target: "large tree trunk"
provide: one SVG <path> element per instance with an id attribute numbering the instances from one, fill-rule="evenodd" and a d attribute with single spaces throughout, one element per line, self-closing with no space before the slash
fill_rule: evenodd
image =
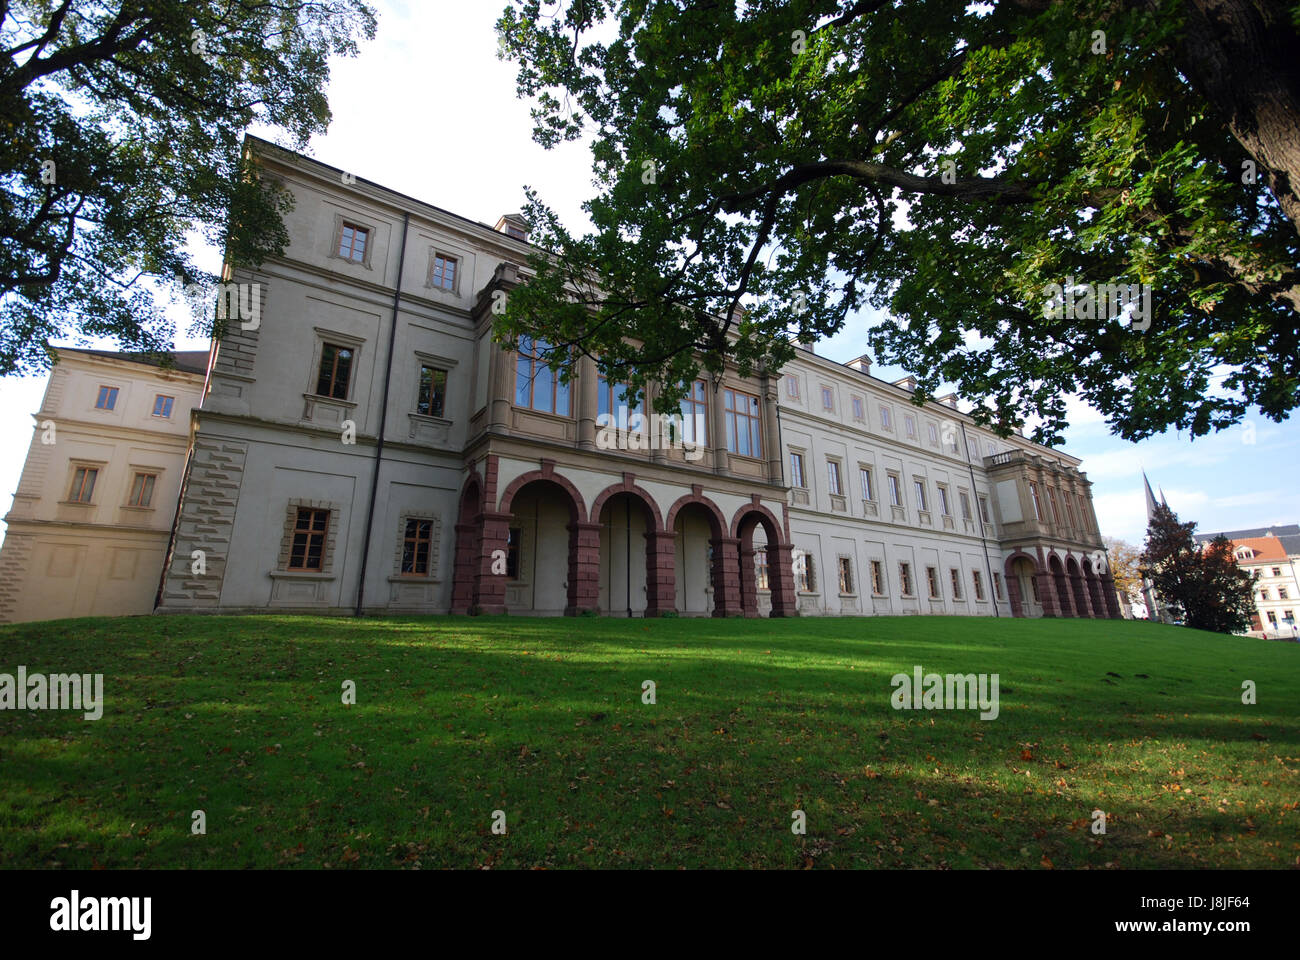
<path id="1" fill-rule="evenodd" d="M 1285 214 L 1300 232 L 1300 40 L 1286 4 L 1274 0 L 1186 0 L 1186 33 L 1177 61 L 1188 79 L 1224 119 L 1231 133 L 1257 162 L 1259 178 L 1268 184 Z"/>

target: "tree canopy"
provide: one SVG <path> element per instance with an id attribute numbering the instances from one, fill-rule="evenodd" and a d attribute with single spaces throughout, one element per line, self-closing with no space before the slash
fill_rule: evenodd
<path id="1" fill-rule="evenodd" d="M 1140 560 L 1141 571 L 1151 582 L 1159 599 L 1190 627 L 1222 633 L 1241 632 L 1249 629 L 1254 608 L 1253 590 L 1255 577 L 1237 566 L 1230 541 L 1222 535 L 1198 548 L 1193 537 L 1196 523 L 1182 523 L 1171 509 L 1162 503 L 1155 506 Z"/>
<path id="2" fill-rule="evenodd" d="M 277 129 L 296 147 L 327 127 L 330 115 L 325 93 L 331 55 L 354 55 L 359 37 L 374 37 L 375 15 L 361 0 L 268 3 L 243 0 L 124 0 L 117 4 L 83 0 L 0 2 L 0 375 L 42 368 L 49 363 L 48 342 L 62 336 L 111 336 L 125 348 L 154 352 L 170 349 L 172 335 L 151 279 L 183 285 L 213 280 L 198 269 L 185 245 L 196 238 L 217 245 L 233 260 L 253 265 L 284 246 L 286 197 L 246 167 L 240 153 L 242 133 L 255 122 Z"/>
<path id="3" fill-rule="evenodd" d="M 966 0 L 753 0 L 744 4 L 674 0 L 516 0 L 497 21 L 502 55 L 518 63 L 518 94 L 533 101 L 534 138 L 546 146 L 590 136 L 595 160 L 590 235 L 571 233 L 536 191 L 528 191 L 534 240 L 546 253 L 529 258 L 533 278 L 514 292 L 497 327 L 506 343 L 526 332 L 547 339 L 557 363 L 579 350 L 599 357 L 607 374 L 668 385 L 660 404 L 671 407 L 674 387 L 730 358 L 745 372 L 793 357 L 792 339 L 827 338 L 868 306 L 887 313 L 868 335 L 877 362 L 902 366 L 918 379 L 918 403 L 949 382 L 975 406 L 975 417 L 1005 433 L 1036 417 L 1035 440 L 1059 441 L 1069 395 L 1079 393 L 1123 438 L 1139 439 L 1175 426 L 1199 435 L 1236 423 L 1255 407 L 1278 421 L 1300 402 L 1300 47 L 1293 8 L 1275 0 L 1018 0 L 973 4 Z"/>

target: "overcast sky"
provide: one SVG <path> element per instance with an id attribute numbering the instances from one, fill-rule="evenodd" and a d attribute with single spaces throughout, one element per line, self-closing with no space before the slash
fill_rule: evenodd
<path id="1" fill-rule="evenodd" d="M 591 189 L 590 160 L 583 145 L 567 145 L 548 152 L 531 142 L 528 105 L 516 99 L 513 66 L 498 60 L 493 24 L 505 0 L 464 2 L 425 1 L 379 3 L 379 34 L 355 59 L 336 61 L 328 95 L 334 119 L 327 135 L 314 140 L 309 152 L 321 161 L 470 218 L 492 224 L 504 212 L 520 209 L 525 185 L 533 186 L 573 227 L 586 223 L 580 205 Z M 1182 519 L 1196 521 L 1201 532 L 1300 522 L 1295 493 L 1300 459 L 1300 427 L 1295 418 L 1276 425 L 1256 414 L 1249 424 L 1193 441 L 1172 432 L 1135 445 L 1112 437 L 1094 410 L 1074 403 L 1064 450 L 1083 459 L 1083 468 L 1094 484 L 1094 498 L 1102 532 L 1140 545 L 1146 525 L 1141 476 L 1143 467 Z M 34 413 L 40 406 L 46 377 L 0 379 L 0 516 L 7 513 L 31 439 Z M 817 352 L 843 362 L 867 352 L 866 331 L 874 316 L 852 316 L 840 334 L 818 345 Z M 203 265 L 215 270 L 221 258 L 213 249 Z M 185 340 L 177 348 L 204 349 L 207 343 Z M 877 374 L 893 379 L 903 373 L 877 368 Z"/>

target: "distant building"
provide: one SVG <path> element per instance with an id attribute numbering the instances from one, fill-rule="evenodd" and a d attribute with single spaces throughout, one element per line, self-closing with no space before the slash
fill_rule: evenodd
<path id="1" fill-rule="evenodd" d="M 1254 588 L 1255 610 L 1251 633 L 1267 637 L 1295 637 L 1297 633 L 1296 611 L 1300 609 L 1300 525 L 1289 525 L 1222 532 L 1232 543 L 1233 552 L 1239 566 L 1246 571 L 1258 574 Z M 1221 534 L 1206 533 L 1194 535 L 1198 545 L 1207 543 Z"/>
<path id="2" fill-rule="evenodd" d="M 152 610 L 178 499 L 190 437 L 190 413 L 201 401 L 208 352 L 173 352 L 169 369 L 136 355 L 83 349 L 58 348 L 21 478 L 6 520 L 7 532 L 0 553 L 0 623 L 95 615 L 144 614 Z"/>

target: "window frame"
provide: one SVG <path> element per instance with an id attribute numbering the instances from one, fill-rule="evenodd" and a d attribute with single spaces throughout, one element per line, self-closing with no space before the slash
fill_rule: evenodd
<path id="1" fill-rule="evenodd" d="M 353 384 L 353 379 L 358 351 L 355 346 L 330 340 L 321 339 L 319 356 L 316 368 L 316 374 L 311 395 L 331 400 L 349 402 Z M 339 366 L 339 351 L 346 351 L 349 355 L 346 376 L 343 386 L 343 396 L 335 396 L 334 389 L 337 385 L 337 377 Z M 321 391 L 323 381 L 327 354 L 330 349 L 336 350 L 330 372 L 329 392 Z"/>
<path id="2" fill-rule="evenodd" d="M 115 386 L 100 384 L 99 386 L 94 409 L 109 412 L 114 412 L 116 408 L 116 404 L 120 393 L 120 388 Z"/>
<path id="3" fill-rule="evenodd" d="M 326 508 L 298 506 L 295 524 L 291 531 L 289 556 L 286 568 L 289 572 L 323 573 L 325 569 L 330 527 L 332 523 L 332 511 Z M 310 566 L 312 541 L 319 537 L 318 565 Z M 318 531 L 315 526 L 316 517 L 322 513 L 325 518 L 325 526 Z M 307 514 L 307 525 L 303 526 L 304 514 Z M 304 535 L 300 551 L 299 536 Z"/>
<path id="4" fill-rule="evenodd" d="M 763 455 L 762 418 L 761 397 L 730 387 L 724 387 L 722 391 L 723 395 L 723 416 L 726 433 L 726 450 L 732 455 L 761 460 Z M 745 421 L 747 437 L 751 443 L 752 452 L 745 452 L 738 450 L 741 420 Z M 747 401 L 752 401 L 754 413 L 736 408 L 737 398 L 743 398 Z"/>
<path id="5" fill-rule="evenodd" d="M 435 522 L 433 518 L 420 516 L 406 516 L 404 520 L 404 527 L 399 566 L 399 576 L 406 578 L 429 578 L 432 572 L 434 533 Z M 419 569 L 419 552 L 421 543 L 425 547 L 424 570 Z M 427 536 L 420 537 L 420 525 L 427 526 Z M 406 569 L 408 562 L 408 548 L 414 545 L 411 551 L 410 570 Z M 411 530 L 413 523 L 416 528 L 416 535 L 412 537 Z"/>
<path id="6" fill-rule="evenodd" d="M 790 452 L 791 486 L 807 490 L 806 476 L 804 468 L 804 457 L 802 452 L 792 450 Z"/>
<path id="7" fill-rule="evenodd" d="M 845 555 L 838 555 L 837 560 L 837 572 L 840 596 L 856 596 L 852 559 Z"/>
<path id="8" fill-rule="evenodd" d="M 152 509 L 152 497 L 156 489 L 159 474 L 156 472 L 140 470 L 133 470 L 131 483 L 126 506 L 139 509 Z M 139 489 L 137 493 L 137 483 L 139 483 Z"/>
<path id="9" fill-rule="evenodd" d="M 346 262 L 365 266 L 369 266 L 373 240 L 373 229 L 357 221 L 344 218 L 340 215 L 333 251 L 334 256 Z M 348 230 L 352 230 L 352 239 L 346 254 L 344 251 L 344 244 Z M 358 233 L 363 234 L 359 256 L 357 255 L 356 239 Z"/>
<path id="10" fill-rule="evenodd" d="M 438 419 L 445 419 L 448 380 L 450 371 L 444 368 L 420 359 L 418 366 L 416 405 L 414 412 L 421 416 L 426 416 Z M 435 375 L 429 383 L 428 409 L 422 410 L 420 404 L 424 403 L 425 377 L 425 370 L 432 371 Z M 440 398 L 441 402 L 436 412 L 433 408 L 433 399 L 438 396 L 437 389 L 438 378 L 435 374 L 441 374 L 442 388 Z"/>
<path id="11" fill-rule="evenodd" d="M 573 413 L 572 384 L 560 384 L 560 368 L 543 363 L 539 358 L 538 343 L 549 348 L 549 342 L 525 335 L 520 337 L 515 355 L 515 384 L 513 396 L 513 405 L 518 408 L 571 420 Z M 550 379 L 550 410 L 536 405 L 538 372 L 543 369 L 547 371 Z M 528 402 L 520 402 L 520 379 L 523 374 L 522 365 L 526 360 L 528 371 L 527 376 Z M 565 412 L 558 411 L 560 396 L 564 398 Z M 523 348 L 528 343 L 528 352 Z"/>
<path id="12" fill-rule="evenodd" d="M 153 410 L 150 416 L 161 419 L 171 419 L 176 397 L 163 394 L 155 394 Z M 166 401 L 163 405 L 163 412 L 159 413 L 159 401 Z"/>
<path id="13" fill-rule="evenodd" d="M 93 497 L 100 470 L 99 466 L 90 464 L 78 464 L 74 463 L 72 479 L 68 490 L 68 494 L 65 502 L 83 505 L 94 505 Z M 87 479 L 90 483 L 87 490 Z"/>
<path id="14" fill-rule="evenodd" d="M 843 497 L 843 482 L 840 467 L 840 463 L 836 458 L 826 457 L 827 469 L 828 489 L 831 496 L 836 496 Z"/>
<path id="15" fill-rule="evenodd" d="M 462 274 L 463 258 L 459 255 L 454 255 L 436 248 L 431 251 L 427 284 L 429 288 L 446 293 L 457 294 L 459 290 L 460 280 Z M 451 283 L 447 283 L 447 264 L 451 264 Z"/>

